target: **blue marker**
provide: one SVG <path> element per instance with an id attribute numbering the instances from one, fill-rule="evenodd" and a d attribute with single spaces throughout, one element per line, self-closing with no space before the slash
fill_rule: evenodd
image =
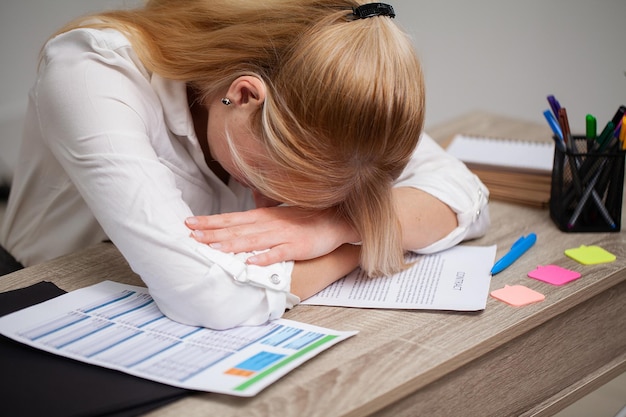
<path id="1" fill-rule="evenodd" d="M 554 139 L 557 146 L 561 152 L 565 152 L 566 149 L 562 131 L 556 119 L 550 111 L 551 110 L 545 110 L 543 113 L 554 134 L 555 138 Z"/>
<path id="2" fill-rule="evenodd" d="M 496 262 L 491 270 L 491 274 L 494 275 L 500 272 L 509 266 L 515 261 L 521 257 L 525 252 L 535 244 L 536 240 L 536 233 L 530 233 L 527 237 L 521 236 L 512 246 L 508 253 L 506 254 Z"/>

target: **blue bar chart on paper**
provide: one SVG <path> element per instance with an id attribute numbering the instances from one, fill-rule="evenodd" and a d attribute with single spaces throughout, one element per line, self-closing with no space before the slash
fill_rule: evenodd
<path id="1" fill-rule="evenodd" d="M 341 332 L 283 319 L 275 320 L 261 326 L 245 326 L 220 331 L 178 323 L 169 319 L 163 315 L 145 288 L 130 286 L 106 281 L 91 287 L 84 288 L 0 318 L 0 332 L 8 337 L 46 351 L 178 387 L 241 396 L 252 396 L 313 356 L 356 333 L 352 332 Z"/>

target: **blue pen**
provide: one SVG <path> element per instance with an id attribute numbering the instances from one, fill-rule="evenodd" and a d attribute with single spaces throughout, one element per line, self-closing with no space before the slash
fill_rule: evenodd
<path id="1" fill-rule="evenodd" d="M 565 152 L 566 149 L 562 131 L 559 125 L 556 120 L 556 119 L 550 111 L 551 110 L 545 110 L 543 113 L 555 136 L 555 142 L 557 146 L 561 152 Z"/>
<path id="2" fill-rule="evenodd" d="M 506 254 L 496 262 L 491 270 L 491 274 L 494 275 L 500 272 L 509 266 L 515 261 L 521 257 L 525 252 L 535 244 L 536 240 L 536 233 L 530 233 L 527 237 L 521 236 L 512 246 L 508 253 Z"/>

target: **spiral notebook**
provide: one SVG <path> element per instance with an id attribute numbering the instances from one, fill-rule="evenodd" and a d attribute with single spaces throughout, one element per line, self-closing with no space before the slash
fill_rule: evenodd
<path id="1" fill-rule="evenodd" d="M 456 135 L 448 146 L 447 151 L 463 161 L 470 167 L 479 167 L 497 169 L 507 169 L 515 171 L 550 174 L 552 170 L 554 151 L 554 144 L 550 142 L 535 142 L 510 139 L 503 139 L 462 135 Z"/>
<path id="2" fill-rule="evenodd" d="M 464 135 L 459 134 L 454 137 L 447 148 L 448 152 L 462 161 L 483 181 L 490 191 L 491 198 L 517 203 L 543 207 L 547 206 L 550 197 L 551 177 L 554 153 L 554 144 L 550 142 L 538 142 Z"/>

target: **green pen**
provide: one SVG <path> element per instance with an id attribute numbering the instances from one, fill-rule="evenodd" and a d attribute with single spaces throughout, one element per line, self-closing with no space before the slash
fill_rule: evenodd
<path id="1" fill-rule="evenodd" d="M 594 141 L 596 140 L 597 133 L 597 122 L 595 117 L 590 114 L 586 114 L 586 128 L 587 150 L 588 153 L 592 149 Z"/>
<path id="2" fill-rule="evenodd" d="M 609 121 L 597 140 L 599 147 L 598 152 L 602 152 L 605 148 L 610 142 L 614 131 L 614 127 L 615 127 L 612 121 Z"/>

